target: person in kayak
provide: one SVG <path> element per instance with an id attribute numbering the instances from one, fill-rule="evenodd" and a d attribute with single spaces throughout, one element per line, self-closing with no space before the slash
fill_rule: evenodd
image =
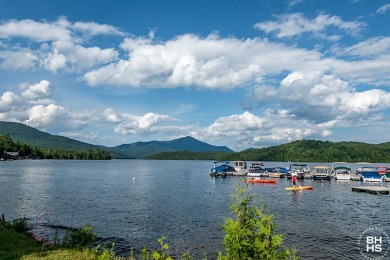
<path id="1" fill-rule="evenodd" d="M 292 180 L 291 178 L 293 186 L 296 186 L 297 184 L 297 180 L 296 176 L 292 176 Z"/>

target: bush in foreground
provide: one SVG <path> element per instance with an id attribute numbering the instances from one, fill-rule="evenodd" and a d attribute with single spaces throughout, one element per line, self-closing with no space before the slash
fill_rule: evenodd
<path id="1" fill-rule="evenodd" d="M 238 187 L 236 192 L 233 196 L 234 200 L 231 205 L 231 210 L 236 218 L 226 218 L 223 225 L 224 233 L 225 231 L 224 243 L 226 255 L 219 253 L 218 260 L 243 259 L 298 259 L 295 249 L 291 250 L 284 248 L 282 244 L 283 240 L 283 236 L 279 234 L 275 234 L 276 225 L 274 223 L 274 214 L 270 213 L 268 209 L 261 200 L 258 206 L 254 205 L 255 196 L 247 194 L 247 186 L 244 188 Z"/>

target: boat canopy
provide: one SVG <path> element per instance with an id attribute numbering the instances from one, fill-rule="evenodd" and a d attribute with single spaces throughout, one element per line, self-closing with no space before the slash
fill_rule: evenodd
<path id="1" fill-rule="evenodd" d="M 351 170 L 351 168 L 342 166 L 338 167 L 335 167 L 334 170 Z"/>
<path id="2" fill-rule="evenodd" d="M 363 172 L 378 172 L 378 169 L 374 167 L 363 167 L 359 169 L 358 170 L 358 171 Z"/>
<path id="3" fill-rule="evenodd" d="M 317 166 L 313 167 L 313 172 L 318 173 L 328 173 L 330 171 L 330 167 L 328 166 Z"/>

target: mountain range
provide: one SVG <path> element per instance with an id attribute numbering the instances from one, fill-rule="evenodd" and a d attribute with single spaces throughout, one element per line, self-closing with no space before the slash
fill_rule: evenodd
<path id="1" fill-rule="evenodd" d="M 154 154 L 164 152 L 184 151 L 197 152 L 202 152 L 211 151 L 233 153 L 234 151 L 225 146 L 214 146 L 198 140 L 190 136 L 184 137 L 169 141 L 161 141 L 139 142 L 110 147 L 95 145 L 79 141 L 66 137 L 50 134 L 20 123 L 0 121 L 0 136 L 9 133 L 12 139 L 31 146 L 35 146 L 42 149 L 49 149 L 72 150 L 76 151 L 92 149 L 102 149 L 110 151 L 113 158 L 128 158 L 141 159 Z"/>

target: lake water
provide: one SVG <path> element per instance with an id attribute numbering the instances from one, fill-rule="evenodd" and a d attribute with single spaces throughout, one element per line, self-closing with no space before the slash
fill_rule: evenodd
<path id="1" fill-rule="evenodd" d="M 81 227 L 88 223 L 92 225 L 98 236 L 108 243 L 114 242 L 117 254 L 128 257 L 131 247 L 137 251 L 145 247 L 154 248 L 158 246 L 157 239 L 164 235 L 174 254 L 189 252 L 197 257 L 207 254 L 211 259 L 215 258 L 217 249 L 223 249 L 222 243 L 224 234 L 221 227 L 224 217 L 230 216 L 229 205 L 236 186 L 243 183 L 242 177 L 212 178 L 209 173 L 213 163 L 209 161 L 157 161 L 137 160 L 77 161 L 24 160 L 0 163 L 0 213 L 11 219 L 18 217 L 27 217 L 32 225 L 45 222 L 66 227 Z M 375 195 L 351 191 L 351 185 L 361 185 L 361 182 L 352 182 L 300 180 L 301 185 L 314 185 L 313 191 L 291 192 L 283 189 L 291 184 L 287 179 L 280 179 L 276 185 L 265 184 L 249 185 L 250 192 L 259 195 L 276 215 L 275 221 L 278 226 L 277 233 L 285 233 L 285 244 L 290 247 L 295 244 L 302 259 L 364 259 L 360 249 L 359 240 L 367 229 L 375 228 L 386 234 L 390 234 L 390 198 L 386 195 Z M 265 167 L 286 166 L 290 163 L 265 162 Z M 382 251 L 389 246 L 383 241 Z M 311 167 L 322 163 L 310 163 Z M 356 169 L 357 165 L 350 164 L 351 168 Z"/>

